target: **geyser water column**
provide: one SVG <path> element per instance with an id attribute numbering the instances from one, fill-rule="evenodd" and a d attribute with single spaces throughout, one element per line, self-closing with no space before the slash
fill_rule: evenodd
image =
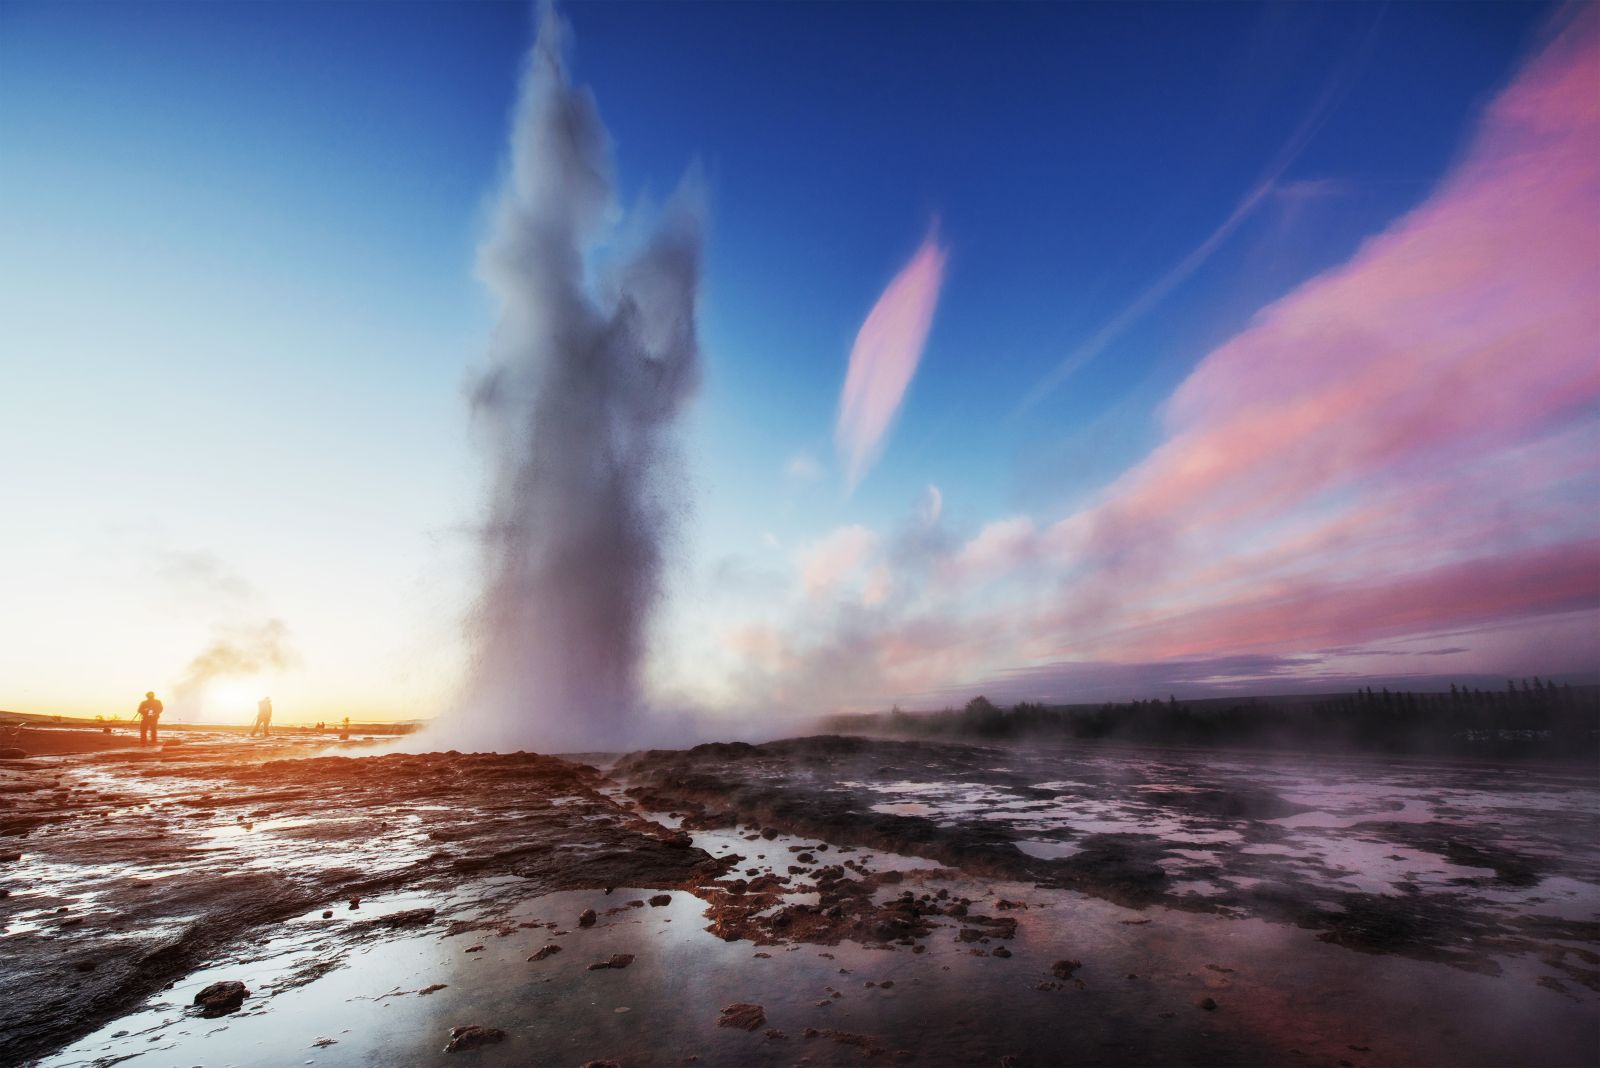
<path id="1" fill-rule="evenodd" d="M 639 677 L 649 616 L 659 598 L 664 544 L 683 507 L 671 432 L 699 381 L 696 311 L 704 212 L 699 183 L 689 176 L 630 254 L 596 262 L 599 244 L 620 225 L 607 135 L 590 92 L 569 85 L 564 67 L 564 24 L 547 8 L 525 72 L 510 139 L 510 168 L 480 254 L 480 273 L 501 305 L 487 370 L 472 393 L 473 415 L 489 453 L 489 497 L 483 529 L 483 587 L 471 621 L 473 656 L 462 701 L 439 721 L 432 740 L 456 748 L 563 751 L 624 747 L 637 735 L 642 708 Z"/>

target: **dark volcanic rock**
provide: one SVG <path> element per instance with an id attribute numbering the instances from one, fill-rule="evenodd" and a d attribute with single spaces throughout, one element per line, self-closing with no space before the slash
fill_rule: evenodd
<path id="1" fill-rule="evenodd" d="M 193 1004 L 200 1007 L 204 1016 L 213 1017 L 232 1012 L 239 1008 L 250 992 L 243 983 L 235 981 L 221 981 L 210 984 L 197 993 L 193 1000 Z"/>
<path id="2" fill-rule="evenodd" d="M 444 1052 L 457 1052 L 475 1049 L 487 1045 L 499 1043 L 505 1039 L 505 1032 L 500 1029 L 473 1024 L 451 1028 L 449 1043 L 444 1048 Z"/>
<path id="3" fill-rule="evenodd" d="M 749 1031 L 755 1031 L 767 1021 L 762 1005 L 750 1003 L 736 1003 L 724 1008 L 718 1022 L 719 1027 L 739 1028 Z"/>
<path id="4" fill-rule="evenodd" d="M 401 911 L 365 922 L 366 926 L 394 929 L 421 926 L 432 922 L 436 914 L 436 909 L 429 907 Z"/>
<path id="5" fill-rule="evenodd" d="M 672 898 L 670 894 L 660 894 L 652 896 L 649 900 L 649 904 L 654 907 L 666 906 L 671 904 Z"/>
<path id="6" fill-rule="evenodd" d="M 594 909 L 586 909 L 579 915 L 578 922 L 579 927 L 589 927 L 594 926 L 597 920 L 597 915 Z"/>

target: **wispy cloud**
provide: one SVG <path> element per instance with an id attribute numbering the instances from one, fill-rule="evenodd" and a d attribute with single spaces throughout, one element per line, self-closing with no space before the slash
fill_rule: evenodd
<path id="1" fill-rule="evenodd" d="M 1379 13 L 1357 53 L 1337 71 L 1255 183 L 1244 193 L 1231 212 L 1208 236 L 1112 316 L 1100 328 L 1072 350 L 1033 387 L 1014 410 L 1013 417 L 1029 410 L 1102 352 L 1205 264 L 1260 207 L 1285 190 L 1279 183 L 1336 110 L 1362 71 L 1382 13 Z M 1290 194 L 1307 192 L 1315 183 L 1287 183 Z"/>
<path id="2" fill-rule="evenodd" d="M 784 471 L 787 476 L 798 481 L 809 482 L 814 482 L 820 479 L 824 473 L 821 463 L 809 453 L 802 452 L 794 455 L 785 463 Z"/>
<path id="3" fill-rule="evenodd" d="M 886 288 L 863 323 L 853 345 L 841 398 L 836 428 L 836 444 L 845 465 L 849 488 L 854 488 L 880 453 L 885 438 L 921 358 L 941 288 L 947 253 L 932 232 Z"/>
<path id="4" fill-rule="evenodd" d="M 821 596 L 831 592 L 856 573 L 876 544 L 878 538 L 872 531 L 862 525 L 852 525 L 837 529 L 802 551 L 802 585 L 807 596 Z"/>

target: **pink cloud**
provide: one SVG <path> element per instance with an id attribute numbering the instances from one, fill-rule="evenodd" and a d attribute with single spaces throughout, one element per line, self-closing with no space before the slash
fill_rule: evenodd
<path id="1" fill-rule="evenodd" d="M 947 254 L 931 233 L 906 265 L 888 285 L 868 315 L 854 341 L 841 397 L 836 430 L 836 444 L 846 466 L 848 482 L 853 489 L 880 453 L 884 439 L 920 361 L 940 291 Z"/>
<path id="2" fill-rule="evenodd" d="M 802 554 L 801 582 L 804 593 L 810 597 L 823 596 L 832 592 L 858 572 L 877 543 L 877 536 L 869 529 L 860 525 L 851 525 L 837 529 L 805 549 Z"/>

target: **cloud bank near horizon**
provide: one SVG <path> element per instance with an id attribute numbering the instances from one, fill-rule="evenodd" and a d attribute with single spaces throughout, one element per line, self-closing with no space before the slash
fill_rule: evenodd
<path id="1" fill-rule="evenodd" d="M 1536 632 L 1546 672 L 1594 666 L 1600 614 L 1600 430 L 1592 416 L 1600 396 L 1600 217 L 1600 15 L 1582 9 L 1487 107 L 1463 155 L 1426 200 L 1364 243 L 1351 258 L 1261 310 L 1241 332 L 1203 357 L 1162 407 L 1164 439 L 1088 504 L 1060 516 L 1002 516 L 964 535 L 918 517 L 888 535 L 852 525 L 822 539 L 797 561 L 797 592 L 788 617 L 741 621 L 727 632 L 748 701 L 857 707 L 1080 663 L 1139 665 L 1245 656 L 1313 671 L 1331 652 L 1376 643 L 1365 663 L 1423 635 L 1465 634 L 1451 668 L 1500 670 L 1483 656 L 1533 655 L 1513 634 Z M 880 299 L 856 343 L 840 409 L 839 442 L 853 485 L 872 458 L 914 372 L 942 274 L 943 254 L 930 239 Z"/>

